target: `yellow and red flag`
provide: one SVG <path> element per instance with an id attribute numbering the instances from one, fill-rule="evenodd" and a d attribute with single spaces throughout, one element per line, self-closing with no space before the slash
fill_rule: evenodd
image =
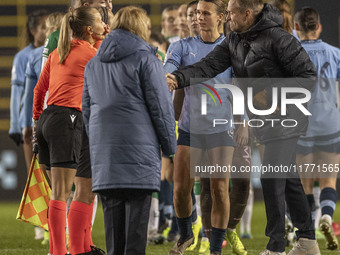
<path id="1" fill-rule="evenodd" d="M 17 219 L 26 222 L 30 223 L 48 230 L 48 226 L 47 215 L 48 206 L 51 194 L 51 190 L 45 177 L 40 168 L 36 155 L 34 155 L 32 161 L 27 181 L 17 216 Z"/>

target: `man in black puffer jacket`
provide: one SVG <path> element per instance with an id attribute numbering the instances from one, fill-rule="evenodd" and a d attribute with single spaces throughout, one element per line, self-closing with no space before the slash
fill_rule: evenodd
<path id="1" fill-rule="evenodd" d="M 244 93 L 249 86 L 253 88 L 253 101 L 255 108 L 263 110 L 272 105 L 272 91 L 275 86 L 280 93 L 281 88 L 286 87 L 303 88 L 309 90 L 313 89 L 316 72 L 313 64 L 299 42 L 293 36 L 282 29 L 282 17 L 278 9 L 268 4 L 263 4 L 261 0 L 230 0 L 228 6 L 228 20 L 232 31 L 229 36 L 206 57 L 196 64 L 184 68 L 171 74 L 167 74 L 167 81 L 170 90 L 190 86 L 190 78 L 211 78 L 222 72 L 231 66 L 234 70 L 236 77 L 241 78 L 239 84 Z M 297 235 L 298 240 L 288 255 L 302 254 L 309 255 L 320 255 L 318 244 L 315 240 L 314 227 L 312 223 L 311 212 L 298 175 L 293 173 L 273 175 L 274 174 L 262 173 L 261 179 L 263 190 L 267 216 L 266 234 L 270 239 L 265 251 L 260 255 L 285 255 L 285 199 L 289 208 L 294 226 L 298 228 Z M 291 104 L 287 106 L 287 115 L 279 114 L 280 108 L 270 115 L 262 116 L 251 115 L 250 117 L 263 120 L 264 125 L 256 129 L 255 133 L 262 144 L 266 144 L 263 162 L 263 166 L 284 166 L 288 169 L 294 169 L 295 161 L 295 149 L 299 136 L 305 133 L 308 123 L 308 117 L 296 106 Z M 277 123 L 291 118 L 296 121 L 295 127 L 285 127 Z M 291 99 L 301 99 L 302 95 L 294 93 L 287 95 Z M 266 119 L 275 119 L 280 120 L 275 124 L 264 121 Z M 279 106 L 281 99 L 279 94 L 278 98 Z"/>

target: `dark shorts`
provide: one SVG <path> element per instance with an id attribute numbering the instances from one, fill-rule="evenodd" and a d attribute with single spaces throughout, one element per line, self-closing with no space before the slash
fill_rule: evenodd
<path id="1" fill-rule="evenodd" d="M 322 152 L 331 153 L 335 153 L 339 154 L 340 152 L 340 143 L 335 143 L 337 144 L 324 145 L 320 145 L 310 146 L 312 147 L 297 145 L 296 149 L 296 153 L 298 154 L 307 155 L 311 153 Z"/>
<path id="2" fill-rule="evenodd" d="M 177 145 L 181 145 L 202 149 L 204 149 L 208 150 L 216 147 L 220 147 L 229 146 L 236 147 L 236 143 L 235 143 L 233 135 L 233 131 L 227 131 L 219 133 L 213 134 L 191 134 L 180 129 L 179 130 L 179 135 L 177 143 Z"/>
<path id="3" fill-rule="evenodd" d="M 52 105 L 45 109 L 41 115 L 37 124 L 37 135 L 36 133 L 39 149 L 39 163 L 44 164 L 48 167 L 57 167 L 77 169 L 78 165 L 82 141 L 83 121 L 81 112 L 73 108 L 57 106 Z"/>
<path id="4" fill-rule="evenodd" d="M 340 138 L 338 135 L 337 137 L 333 137 L 329 139 L 320 139 L 311 137 L 309 138 L 303 138 L 299 139 L 296 149 L 296 153 L 299 154 L 306 155 L 312 153 L 320 152 L 333 153 L 340 153 Z"/>
<path id="5" fill-rule="evenodd" d="M 82 144 L 80 154 L 79 162 L 77 171 L 76 176 L 77 177 L 92 178 L 91 169 L 90 155 L 89 146 L 89 140 L 86 132 L 85 127 L 83 127 L 82 138 Z"/>

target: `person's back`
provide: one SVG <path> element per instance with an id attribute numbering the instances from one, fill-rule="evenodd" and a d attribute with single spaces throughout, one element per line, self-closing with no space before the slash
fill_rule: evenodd
<path id="1" fill-rule="evenodd" d="M 80 7 L 64 16 L 61 27 L 57 50 L 53 51 L 49 57 L 43 69 L 38 82 L 34 90 L 33 111 L 34 127 L 34 141 L 37 141 L 39 148 L 39 163 L 47 165 L 50 169 L 49 173 L 52 181 L 52 193 L 49 205 L 49 223 L 51 234 L 50 254 L 66 254 L 65 236 L 66 216 L 68 221 L 71 254 L 92 254 L 97 248 L 93 246 L 91 235 L 91 217 L 87 217 L 93 212 L 92 203 L 95 196 L 92 192 L 91 181 L 91 171 L 88 153 L 88 144 L 84 130 L 81 110 L 83 79 L 86 62 L 95 55 L 96 51 L 92 46 L 97 41 L 102 39 L 101 35 L 105 30 L 100 14 L 96 9 L 87 7 Z M 69 196 L 73 183 L 76 187 L 74 198 L 70 206 L 68 214 L 66 214 L 66 202 Z M 43 111 L 45 95 L 49 89 L 48 107 Z"/>
<path id="2" fill-rule="evenodd" d="M 319 227 L 320 231 L 324 234 L 326 241 L 326 248 L 330 250 L 338 250 L 339 244 L 332 227 L 333 215 L 336 208 L 337 196 L 336 185 L 338 173 L 332 169 L 340 162 L 340 114 L 337 104 L 337 80 L 340 76 L 340 50 L 324 42 L 320 38 L 322 28 L 320 16 L 316 9 L 309 7 L 304 7 L 297 11 L 294 17 L 294 23 L 297 34 L 301 40 L 302 45 L 306 50 L 315 66 L 318 78 L 312 91 L 310 103 L 307 109 L 312 113 L 309 117 L 309 123 L 306 136 L 300 136 L 298 143 L 296 157 L 297 165 L 301 167 L 300 174 L 302 179 L 302 183 L 313 215 L 315 214 L 317 200 L 319 201 L 321 212 L 320 218 L 315 217 L 315 227 Z M 320 196 L 316 198 L 313 193 L 315 181 L 317 179 L 320 190 Z M 321 172 L 308 168 L 312 164 L 318 166 L 322 165 L 323 169 Z"/>
<path id="3" fill-rule="evenodd" d="M 147 224 L 152 192 L 160 190 L 161 151 L 167 156 L 172 156 L 176 148 L 176 142 L 174 112 L 170 95 L 167 88 L 162 63 L 156 56 L 156 49 L 148 44 L 147 21 L 146 13 L 143 9 L 131 6 L 123 8 L 116 14 L 113 24 L 113 30 L 103 41 L 96 56 L 86 65 L 83 98 L 83 116 L 85 127 L 89 137 L 93 183 L 93 190 L 101 195 L 105 221 L 113 223 L 105 225 L 107 251 L 110 254 L 145 254 L 147 235 Z M 138 231 L 131 230 L 132 224 Z M 121 218 L 127 219 L 122 223 Z M 127 234 L 121 236 L 122 231 Z M 126 211 L 127 206 L 131 213 Z"/>
<path id="4" fill-rule="evenodd" d="M 340 63 L 340 50 L 326 43 L 319 39 L 320 40 L 308 41 L 302 41 L 302 45 L 309 55 L 311 60 L 314 64 L 319 78 L 311 95 L 311 101 L 307 108 L 312 114 L 313 118 L 310 118 L 310 122 L 306 136 L 313 136 L 322 134 L 327 135 L 338 132 L 340 124 L 340 114 L 337 107 L 336 78 L 340 78 L 340 73 L 339 69 Z M 330 126 L 327 120 L 331 120 L 336 122 L 331 125 Z"/>
<path id="5" fill-rule="evenodd" d="M 109 181 L 107 177 L 94 174 L 93 181 L 93 190 L 98 189 L 105 181 L 117 183 L 109 188 L 117 188 L 121 185 L 128 185 L 135 180 L 129 180 L 116 169 L 124 168 L 126 173 L 139 172 L 140 168 L 136 167 L 134 162 L 138 156 L 140 167 L 154 169 L 154 177 L 146 172 L 137 174 L 145 178 L 138 180 L 142 183 L 138 186 L 132 183 L 130 187 L 141 187 L 153 189 L 158 189 L 159 184 L 156 177 L 160 174 L 156 169 L 160 169 L 160 161 L 158 163 L 159 151 L 153 146 L 159 142 L 153 126 L 153 122 L 150 116 L 150 102 L 147 100 L 151 97 L 157 100 L 156 95 L 162 90 L 161 86 L 165 84 L 161 81 L 152 81 L 152 83 L 159 83 L 159 92 L 152 91 L 148 83 L 150 77 L 146 76 L 151 72 L 163 74 L 162 65 L 155 55 L 155 49 L 133 34 L 127 31 L 118 29 L 110 33 L 104 41 L 96 56 L 89 62 L 85 76 L 87 86 L 93 107 L 90 120 L 89 129 L 90 144 L 95 151 L 100 148 L 106 148 L 104 154 L 101 149 L 96 158 L 91 165 L 100 165 L 100 158 L 111 157 L 111 165 L 105 166 L 116 170 L 111 172 L 113 178 Z M 161 108 L 169 108 L 168 102 L 154 102 Z M 126 150 L 130 150 L 129 159 L 121 153 Z M 101 134 L 113 133 L 116 135 L 103 138 Z M 132 42 L 128 45 L 120 43 L 123 39 Z M 170 98 L 170 94 L 164 95 Z M 90 69 L 91 75 L 87 74 Z M 120 155 L 115 157 L 112 155 Z"/>
<path id="6" fill-rule="evenodd" d="M 62 64 L 59 64 L 60 59 L 56 49 L 51 54 L 47 62 L 41 75 L 41 79 L 37 86 L 41 86 L 42 90 L 36 92 L 38 97 L 41 102 L 45 99 L 45 94 L 48 89 L 49 93 L 49 97 L 46 105 L 53 105 L 69 107 L 81 110 L 81 104 L 84 76 L 84 70 L 87 63 L 91 58 L 95 56 L 97 50 L 87 42 L 82 40 L 73 40 L 71 49 L 69 55 Z M 36 108 L 36 111 L 39 116 L 43 109 Z M 40 108 L 43 104 L 39 104 Z M 33 116 L 35 119 L 37 116 Z"/>
<path id="7" fill-rule="evenodd" d="M 94 57 L 97 51 L 94 47 L 87 42 L 82 40 L 73 40 L 71 49 L 69 55 L 62 64 L 58 64 L 59 60 L 59 57 L 56 50 L 52 52 L 51 59 L 50 83 L 49 88 L 50 94 L 48 102 L 48 105 L 52 104 L 55 93 L 59 92 L 59 90 L 63 90 L 70 91 L 69 95 L 71 100 L 72 101 L 81 97 L 84 79 L 84 73 L 85 67 L 89 60 Z"/>

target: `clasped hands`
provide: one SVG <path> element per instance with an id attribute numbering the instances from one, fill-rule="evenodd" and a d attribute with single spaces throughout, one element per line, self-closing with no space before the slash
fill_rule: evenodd
<path id="1" fill-rule="evenodd" d="M 166 73 L 166 80 L 168 85 L 169 91 L 170 92 L 171 92 L 175 89 L 178 88 L 178 83 L 175 75 L 168 73 Z"/>

